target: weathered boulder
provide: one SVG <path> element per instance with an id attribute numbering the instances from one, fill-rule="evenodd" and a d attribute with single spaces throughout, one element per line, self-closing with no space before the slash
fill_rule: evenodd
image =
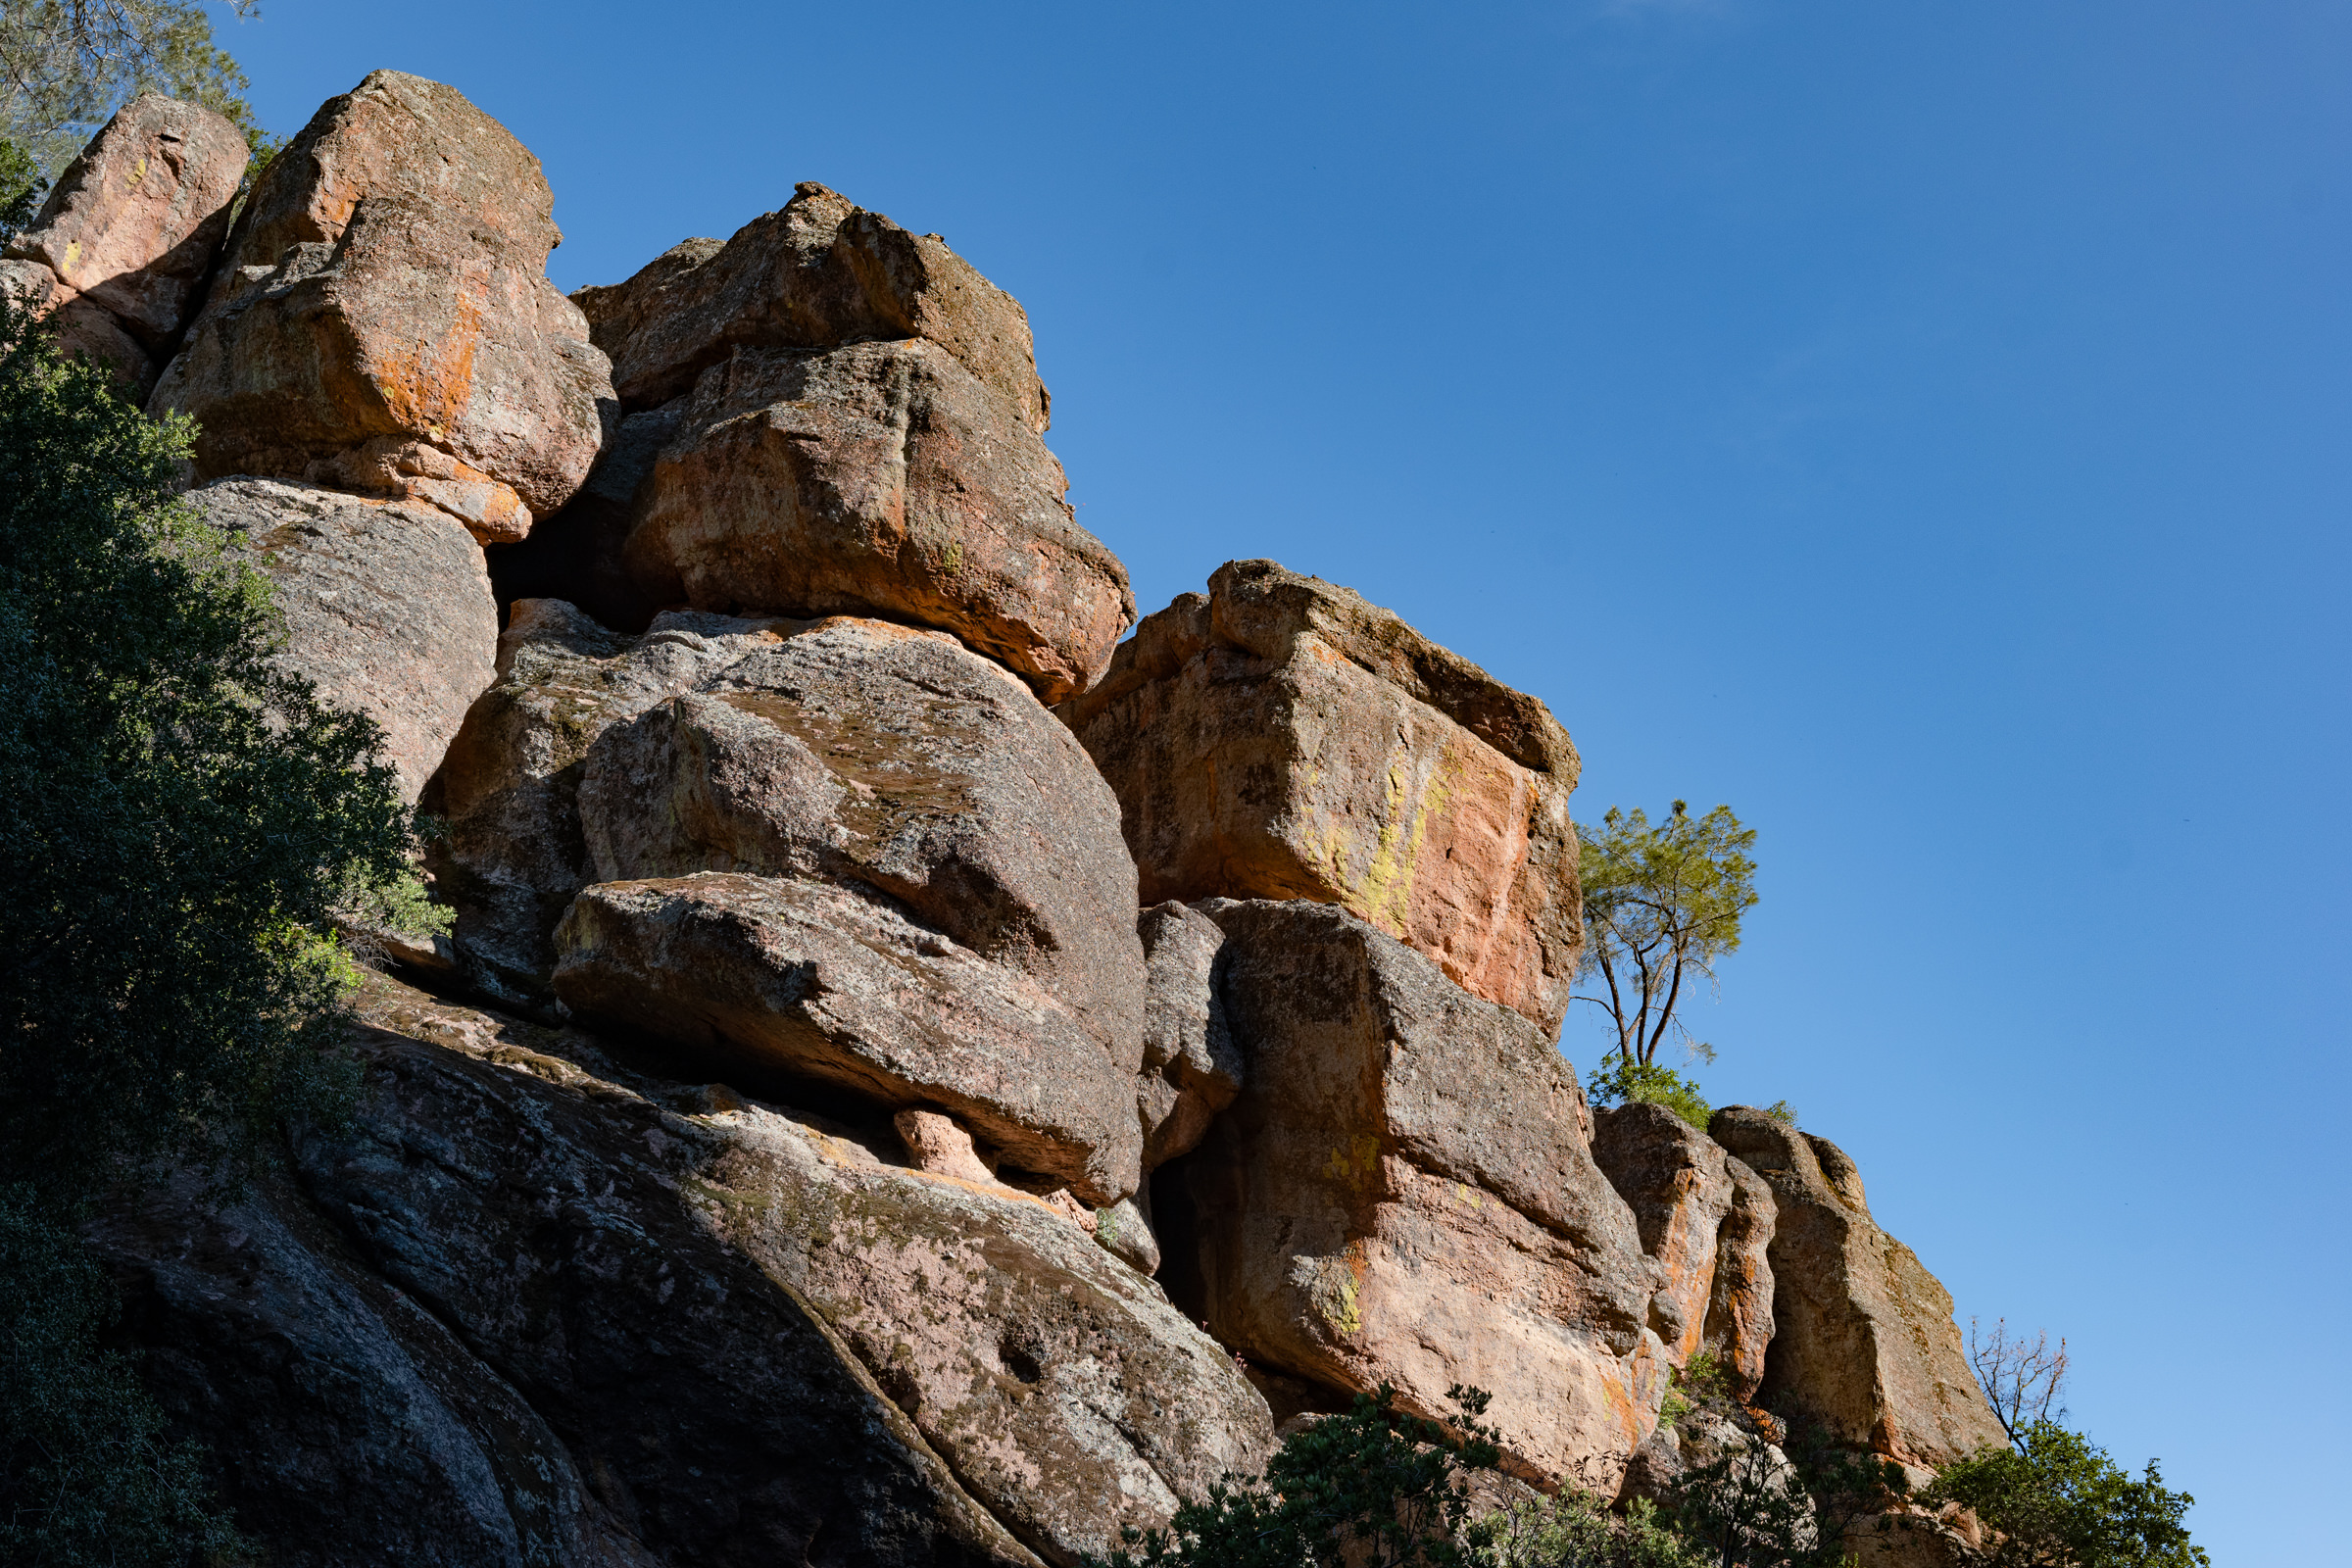
<path id="1" fill-rule="evenodd" d="M 207 1199 L 187 1183 L 150 1189 L 95 1225 L 94 1242 L 125 1290 L 127 1335 L 143 1349 L 142 1374 L 179 1432 L 204 1441 L 238 1523 L 287 1568 L 360 1563 L 652 1568 L 653 1563 L 898 1565 L 1033 1564 L 794 1286 L 725 1240 L 710 1216 L 713 1195 L 784 1205 L 792 1195 L 700 1183 L 732 1136 L 712 1118 L 681 1115 L 551 1051 L 595 1061 L 585 1043 L 386 988 L 363 1003 L 364 1096 L 348 1132 L 300 1136 L 285 1176 L 259 1179 L 237 1204 Z"/>
<path id="2" fill-rule="evenodd" d="M 1226 1471 L 1255 1471 L 1273 1446 L 1268 1408 L 1223 1348 L 1175 1310 L 1152 1284 L 1047 1204 L 996 1185 L 899 1169 L 859 1144 L 754 1106 L 710 1118 L 732 1138 L 702 1173 L 719 1232 L 804 1297 L 843 1339 L 971 1493 L 1030 1547 L 1065 1568 L 1117 1547 L 1121 1526 L 1157 1526 Z"/>
<path id="3" fill-rule="evenodd" d="M 33 223 L 8 243 L 0 277 L 38 309 L 57 312 L 61 342 L 116 366 L 144 397 L 160 368 L 155 354 L 169 351 L 190 316 L 228 230 L 230 207 L 247 163 L 247 143 L 232 122 L 201 106 L 146 92 L 123 104 L 60 176 Z"/>
<path id="4" fill-rule="evenodd" d="M 778 623 L 687 612 L 664 613 L 640 639 L 616 635 L 561 601 L 522 600 L 511 606 L 507 631 L 498 638 L 497 680 L 473 702 L 422 802 L 447 829 L 425 849 L 439 891 L 456 908 L 455 942 L 470 979 L 491 996 L 518 1005 L 552 1003 L 553 931 L 574 895 L 596 877 L 578 820 L 577 790 L 590 745 L 611 725 L 634 716 L 780 636 Z"/>
<path id="5" fill-rule="evenodd" d="M 956 1116 L 1006 1165 L 1067 1185 L 1089 1203 L 1108 1204 L 1136 1190 L 1142 1140 L 1134 1109 L 1134 1080 L 1072 1012 L 1019 971 L 988 961 L 863 889 L 738 874 L 703 873 L 694 876 L 599 883 L 576 897 L 557 933 L 556 993 L 575 1015 L 691 1048 L 754 1082 L 814 1082 L 894 1109 L 935 1107 Z"/>
<path id="6" fill-rule="evenodd" d="M 279 659 L 338 705 L 367 712 L 382 726 L 405 798 L 413 803 L 438 766 L 475 699 L 492 683 L 498 632 L 496 611 L 479 550 L 459 523 L 429 507 L 365 500 L 311 486 L 260 479 L 231 479 L 196 489 L 186 499 L 212 522 L 239 533 L 273 579 L 288 637 Z"/>
<path id="7" fill-rule="evenodd" d="M 1134 868 L 1119 833 L 1117 805 L 1078 743 L 1019 681 L 943 634 L 846 616 L 815 623 L 775 623 L 779 636 L 627 723 L 610 728 L 590 747 L 579 796 L 580 822 L 600 882 L 673 877 L 707 870 L 811 879 L 872 888 L 973 956 L 1030 978 L 1101 1040 L 1102 1053 L 1127 1075 L 1140 1066 L 1145 981 Z"/>
<path id="8" fill-rule="evenodd" d="M 1208 596 L 1187 595 L 1142 623 L 1097 686 L 1061 709 L 1116 792 L 1147 903 L 1224 896 L 1338 903 L 1437 960 L 1449 978 L 1477 996 L 1508 1005 L 1556 1035 L 1582 945 L 1576 840 L 1568 808 L 1579 766 L 1573 745 L 1540 701 L 1509 689 L 1348 590 L 1263 562 L 1232 562 L 1211 576 Z"/>
<path id="9" fill-rule="evenodd" d="M 1677 1368 L 1703 1350 L 1719 1358 L 1737 1399 L 1751 1398 L 1763 1373 L 1766 1348 L 1772 1337 L 1772 1278 L 1768 1257 L 1775 1209 L 1768 1186 L 1707 1136 L 1662 1105 L 1634 1102 L 1594 1114 L 1592 1157 L 1635 1214 L 1644 1251 L 1663 1268 L 1666 1284 L 1652 1302 L 1652 1321 Z"/>
<path id="10" fill-rule="evenodd" d="M 1967 1364 L 1949 1295 L 1909 1249 L 1880 1229 L 1870 1216 L 1858 1171 L 1838 1147 L 1748 1106 L 1717 1111 L 1709 1127 L 1714 1140 L 1753 1168 L 1772 1189 L 1778 1212 L 1770 1247 L 1776 1330 L 1768 1350 L 1761 1396 L 1768 1403 L 1787 1404 L 1821 1421 L 1835 1441 L 1931 1469 L 2006 1439 Z"/>
<path id="11" fill-rule="evenodd" d="M 1591 1159 L 1587 1106 L 1572 1070 L 1538 1028 L 1510 1009 L 1469 997 L 1426 957 L 1334 906 L 1212 901 L 1201 906 L 1228 934 L 1221 990 L 1229 1023 L 1249 1064 L 1248 1082 L 1194 1154 L 1168 1168 L 1152 1193 L 1163 1248 L 1189 1250 L 1209 1330 L 1255 1363 L 1343 1391 L 1393 1383 L 1407 1408 L 1446 1416 L 1451 1384 L 1483 1387 L 1515 1468 L 1612 1490 L 1628 1456 L 1655 1426 L 1667 1369 L 1660 1341 L 1645 1325 L 1658 1278 L 1628 1208 Z"/>
<path id="12" fill-rule="evenodd" d="M 1138 923 L 1148 965 L 1143 1053 L 1136 1103 L 1145 1138 L 1144 1166 L 1148 1171 L 1197 1147 L 1216 1114 L 1232 1103 L 1246 1075 L 1246 1063 L 1228 1026 L 1217 984 L 1225 935 L 1213 920 L 1185 905 L 1168 902 L 1144 910 Z"/>
<path id="13" fill-rule="evenodd" d="M 587 316 L 596 345 L 612 358 L 615 387 L 630 408 L 647 408 L 688 392 L 701 372 L 738 348 L 823 349 L 860 341 L 923 337 L 947 350 L 1037 434 L 1048 428 L 1050 400 L 1037 372 L 1029 324 L 1019 304 L 977 272 L 935 234 L 916 235 L 817 183 L 802 182 L 785 208 L 754 220 L 726 242 L 689 238 L 622 283 L 579 289 L 571 297 Z"/>
<path id="14" fill-rule="evenodd" d="M 945 630 L 1023 676 L 1050 704 L 1089 685 L 1103 669 L 1135 612 L 1123 565 L 1073 518 L 1061 466 L 1008 406 L 937 343 L 915 340 L 858 344 L 822 352 L 743 348 L 704 372 L 680 411 L 678 432 L 657 461 L 623 555 L 632 573 L 654 599 L 708 609 L 809 614 L 872 612 Z"/>
<path id="15" fill-rule="evenodd" d="M 454 512 L 486 543 L 519 538 L 577 490 L 616 411 L 606 357 L 589 343 L 585 318 L 545 277 L 545 260 L 560 238 L 539 161 L 454 88 L 396 72 L 374 72 L 352 92 L 329 101 L 274 161 L 249 196 L 200 318 L 156 389 L 151 408 L 189 412 L 203 427 L 195 455 L 200 475 L 283 474 L 423 500 Z"/>

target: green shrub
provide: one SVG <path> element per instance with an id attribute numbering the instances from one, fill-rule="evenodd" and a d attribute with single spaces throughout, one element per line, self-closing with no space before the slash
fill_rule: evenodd
<path id="1" fill-rule="evenodd" d="M 1621 1054 L 1611 1054 L 1590 1076 L 1587 1087 L 1589 1097 L 1595 1107 L 1640 1102 L 1661 1104 L 1697 1130 L 1706 1131 L 1713 1111 L 1696 1084 L 1669 1068 L 1631 1061 Z"/>
<path id="2" fill-rule="evenodd" d="M 1946 1467 L 1923 1496 L 1929 1503 L 1959 1502 L 2005 1538 L 1988 1552 L 1987 1568 L 2207 1568 L 2211 1560 L 2180 1521 L 2194 1497 L 2166 1490 L 2154 1459 L 2136 1482 L 2083 1436 L 2046 1419 L 2025 1428 L 2015 1447 L 1991 1447 Z"/>
<path id="3" fill-rule="evenodd" d="M 1598 1497 L 1570 1486 L 1556 1497 L 1532 1499 L 1476 1520 L 1466 1532 L 1474 1559 L 1483 1568 L 1707 1568 L 1709 1560 L 1676 1534 L 1648 1499 L 1636 1499 L 1622 1516 L 1612 1515 Z"/>

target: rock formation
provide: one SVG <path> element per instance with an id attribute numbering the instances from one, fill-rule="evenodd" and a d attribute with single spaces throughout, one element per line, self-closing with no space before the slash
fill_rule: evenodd
<path id="1" fill-rule="evenodd" d="M 272 577 L 288 633 L 282 661 L 317 684 L 327 700 L 369 713 L 386 733 L 385 757 L 396 766 L 405 798 L 413 803 L 438 765 L 478 692 L 492 680 L 498 615 L 479 548 L 454 517 L 427 506 L 368 501 L 311 486 L 262 479 L 229 479 L 197 489 L 188 499 L 211 522 L 239 534 Z"/>
<path id="2" fill-rule="evenodd" d="M 1062 709 L 1117 794 L 1146 901 L 1220 897 L 1317 900 L 1341 905 L 1439 961 L 1448 978 L 1478 996 L 1509 1005 L 1554 1036 L 1564 1013 L 1582 941 L 1574 832 L 1567 804 L 1579 770 L 1574 746 L 1541 702 L 1506 687 L 1348 590 L 1261 562 L 1228 563 L 1211 577 L 1208 596 L 1187 595 L 1141 624 L 1099 686 Z"/>
<path id="3" fill-rule="evenodd" d="M 231 122 L 208 109 L 150 93 L 139 95 L 120 109 L 57 181 L 34 224 L 11 240 L 0 263 L 0 282 L 50 314 L 63 346 L 113 366 L 143 399 L 192 313 L 228 228 L 231 205 L 248 161 L 245 139 Z"/>
<path id="4" fill-rule="evenodd" d="M 1753 1171 L 1663 1105 L 1633 1103 L 1595 1114 L 1592 1156 L 1635 1214 L 1643 1250 L 1664 1271 L 1665 1285 L 1652 1301 L 1653 1325 L 1677 1368 L 1702 1350 L 1716 1356 L 1729 1376 L 1733 1395 L 1742 1401 L 1752 1396 L 1763 1376 L 1766 1350 L 1773 1334 L 1773 1285 L 1768 1252 L 1777 1211 L 1769 1187 Z"/>
<path id="5" fill-rule="evenodd" d="M 1123 565 L 1073 518 L 1061 466 L 1011 405 L 936 343 L 917 338 L 823 350 L 740 349 L 702 374 L 678 413 L 678 432 L 657 459 L 623 553 L 628 569 L 657 599 L 729 611 L 755 606 L 808 614 L 876 612 L 946 630 L 1027 678 L 1050 703 L 1089 686 L 1101 673 L 1135 612 Z"/>
<path id="6" fill-rule="evenodd" d="M 1593 1114 L 1554 1041 L 1581 946 L 1570 740 L 1548 711 L 1347 589 L 1262 562 L 1234 562 L 1138 629 L 1123 566 L 1072 517 L 1022 310 L 946 247 L 812 184 L 728 240 L 678 245 L 623 283 L 562 299 L 545 278 L 553 202 L 535 158 L 450 87 L 383 72 L 322 108 L 221 232 L 244 154 L 217 116 L 149 96 L 115 117 L 0 269 L 80 341 L 141 379 L 172 357 L 149 405 L 200 420 L 193 506 L 241 541 L 278 585 L 288 666 L 380 722 L 405 789 L 436 825 L 425 860 L 456 936 L 384 948 L 444 1001 L 379 979 L 361 1000 L 362 1104 L 344 1129 L 308 1129 L 240 1195 L 161 1182 L 101 1216 L 91 1235 L 126 1288 L 147 1380 L 181 1431 L 207 1440 L 237 1517 L 277 1562 L 1075 1564 L 1267 1456 L 1275 1428 L 1385 1382 L 1441 1418 L 1454 1383 L 1488 1389 L 1516 1481 L 1655 1493 L 1740 1437 L 1723 1408 L 1657 1425 L 1669 1371 L 1713 1353 L 1735 1394 L 1820 1417 L 1840 1443 L 1928 1467 L 2000 1437 L 1959 1355 L 1948 1297 L 1870 1217 L 1858 1174 L 1833 1145 L 1740 1107 L 1702 1133 L 1646 1104 Z M 1947 1545 L 1957 1523 L 1901 1516 Z"/>
<path id="7" fill-rule="evenodd" d="M 536 158 L 454 89 L 397 72 L 378 72 L 323 108 L 261 176 L 240 217 L 202 313 L 156 389 L 152 407 L 188 413 L 202 425 L 196 461 L 202 475 L 282 475 L 425 502 L 453 513 L 486 543 L 518 539 L 580 487 L 616 410 L 605 356 L 589 344 L 586 319 L 545 277 L 544 262 L 558 241 L 549 189 Z"/>
<path id="8" fill-rule="evenodd" d="M 1823 1421 L 1835 1440 L 1928 1469 L 2006 1441 L 1967 1363 L 1948 1294 L 1910 1250 L 1872 1222 L 1857 1168 L 1835 1145 L 1749 1107 L 1730 1107 L 1715 1114 L 1711 1137 L 1754 1169 L 1771 1186 L 1779 1210 L 1770 1246 L 1775 1324 L 1761 1395 Z"/>
<path id="9" fill-rule="evenodd" d="M 1450 1385 L 1486 1388 L 1514 1463 L 1544 1477 L 1582 1471 L 1605 1488 L 1655 1424 L 1667 1363 L 1648 1322 L 1660 1271 L 1643 1253 L 1633 1214 L 1592 1161 L 1587 1105 L 1572 1071 L 1540 1030 L 1509 1009 L 1470 997 L 1424 957 L 1345 910 L 1320 904 L 1213 901 L 1203 907 L 1229 937 L 1221 991 L 1226 1016 L 1248 1062 L 1248 1083 L 1180 1172 L 1192 1246 L 1210 1331 L 1259 1364 L 1345 1392 L 1392 1383 L 1409 1408 L 1444 1417 Z M 1174 1245 L 1162 1196 L 1163 1245 Z"/>
<path id="10" fill-rule="evenodd" d="M 755 220 L 726 242 L 689 238 L 622 283 L 580 289 L 571 296 L 590 320 L 594 342 L 613 360 L 615 387 L 631 409 L 651 408 L 687 393 L 701 372 L 740 348 L 826 349 L 862 341 L 919 338 L 940 345 L 1039 435 L 1048 428 L 1050 400 L 1037 372 L 1028 318 L 1017 302 L 983 277 L 934 234 L 916 235 L 814 182 L 802 182 L 785 208 Z"/>

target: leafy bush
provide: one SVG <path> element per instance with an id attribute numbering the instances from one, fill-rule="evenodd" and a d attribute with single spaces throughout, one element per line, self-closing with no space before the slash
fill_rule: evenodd
<path id="1" fill-rule="evenodd" d="M 2180 1522 L 2194 1497 L 2167 1490 L 2153 1458 L 2136 1482 L 2084 1437 L 2045 1418 L 2021 1431 L 2015 1447 L 1992 1447 L 1947 1466 L 1923 1496 L 1929 1503 L 1959 1502 L 2004 1538 L 1987 1554 L 1988 1568 L 2209 1568 L 2210 1560 Z"/>
<path id="2" fill-rule="evenodd" d="M 1633 1061 L 1614 1054 L 1604 1058 L 1587 1081 L 1588 1096 L 1595 1106 L 1642 1102 L 1661 1104 L 1697 1130 L 1706 1131 L 1713 1111 L 1696 1084 L 1670 1068 Z"/>
<path id="3" fill-rule="evenodd" d="M 1711 1561 L 1678 1536 L 1646 1498 L 1634 1501 L 1622 1517 L 1612 1515 L 1597 1497 L 1579 1489 L 1565 1488 L 1557 1497 L 1533 1499 L 1491 1514 L 1471 1524 L 1467 1534 L 1475 1561 L 1483 1568 L 1705 1568 Z"/>
<path id="4" fill-rule="evenodd" d="M 1465 1568 L 1478 1561 L 1464 1543 L 1472 1504 L 1462 1473 L 1493 1467 L 1500 1456 L 1494 1430 L 1478 1422 L 1490 1399 L 1483 1392 L 1458 1387 L 1449 1392 L 1461 1415 L 1450 1427 L 1395 1410 L 1395 1390 L 1384 1384 L 1374 1396 L 1357 1395 L 1350 1412 L 1326 1418 L 1285 1440 L 1260 1478 L 1230 1475 L 1212 1486 L 1207 1499 L 1179 1507 L 1167 1531 L 1125 1531 L 1127 1546 L 1111 1553 L 1109 1568 Z"/>
<path id="5" fill-rule="evenodd" d="M 162 1415 L 138 1384 L 126 1357 L 97 1349 L 97 1335 L 115 1312 L 107 1283 L 69 1230 L 42 1213 L 28 1188 L 0 1189 L 0 1561 L 50 1568 L 86 1564 L 130 1568 L 180 1568 L 192 1558 L 219 1560 L 248 1550 L 223 1513 L 210 1504 L 194 1447 L 164 1443 Z"/>

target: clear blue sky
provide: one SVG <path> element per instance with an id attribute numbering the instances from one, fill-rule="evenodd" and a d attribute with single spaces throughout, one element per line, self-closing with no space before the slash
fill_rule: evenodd
<path id="1" fill-rule="evenodd" d="M 563 286 L 616 280 L 683 236 L 727 234 L 811 177 L 950 242 L 1029 308 L 1081 518 L 1125 558 L 1147 610 L 1249 555 L 1345 581 L 1554 708 L 1587 758 L 1580 807 L 1729 802 L 1760 833 L 1762 906 L 1699 1025 L 1723 1054 L 1703 1080 L 1717 1101 L 1788 1101 L 1858 1158 L 1878 1213 L 1976 1313 L 2066 1333 L 2076 1352 L 2075 1416 L 2128 1464 L 2157 1453 L 2223 1565 L 2352 1562 L 2338 1518 L 2352 1276 L 2346 1260 L 2347 503 L 2352 503 L 2352 7 L 2319 0 L 1553 0 L 1553 4 L 1058 6 L 268 0 L 263 21 L 221 29 L 281 133 L 376 66 L 456 83 L 546 161 L 566 239 L 551 267 Z M 1564 1047 L 1587 1067 L 1598 1037 L 1572 1021 Z"/>

